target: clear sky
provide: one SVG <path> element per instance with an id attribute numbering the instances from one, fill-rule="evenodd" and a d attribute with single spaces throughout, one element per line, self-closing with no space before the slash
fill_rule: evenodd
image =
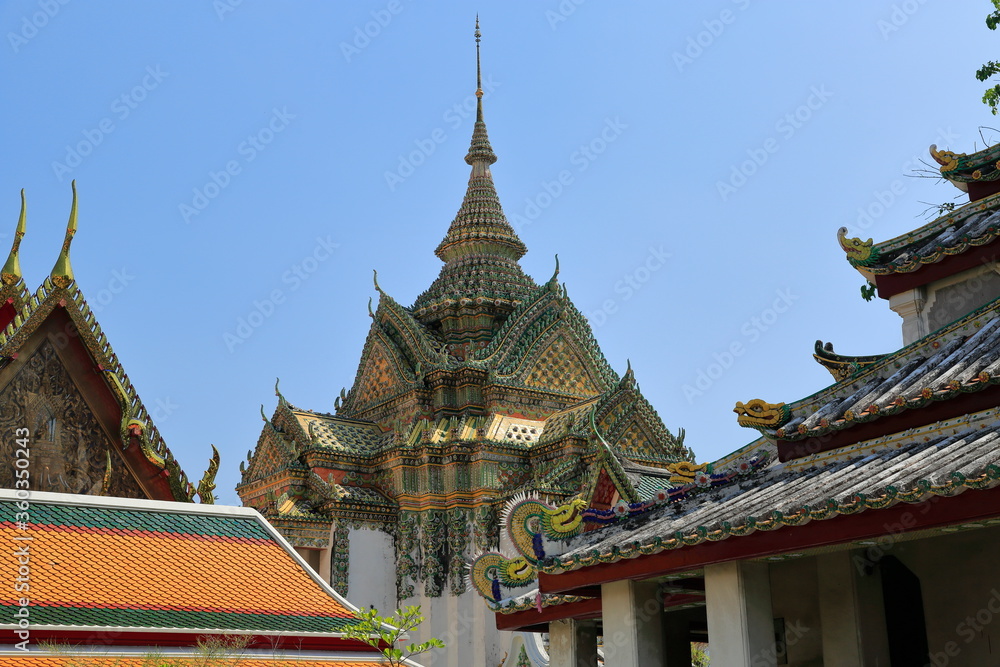
<path id="1" fill-rule="evenodd" d="M 464 196 L 475 74 L 473 18 L 481 13 L 486 120 L 499 161 L 492 170 L 506 212 L 530 250 L 521 265 L 540 282 L 550 278 L 557 252 L 570 296 L 591 321 L 606 357 L 622 373 L 630 358 L 642 390 L 672 430 L 683 427 L 700 460 L 712 460 L 752 440 L 756 432 L 739 428 L 731 408 L 737 400 L 793 401 L 827 386 L 832 379 L 811 357 L 814 340 L 834 341 L 838 353 L 874 355 L 901 346 L 900 321 L 883 300 L 862 301 L 862 277 L 847 264 L 835 238 L 838 226 L 880 242 L 924 224 L 927 206 L 953 200 L 959 191 L 940 181 L 912 178 L 932 143 L 961 152 L 976 150 L 996 119 L 982 103 L 977 66 L 1000 55 L 1000 38 L 983 25 L 990 1 L 852 0 L 836 3 L 718 0 L 690 3 L 542 0 L 537 2 L 377 0 L 348 2 L 8 0 L 0 5 L 2 103 L 0 130 L 0 256 L 9 248 L 23 186 L 30 206 L 21 262 L 32 290 L 45 278 L 57 255 L 70 205 L 70 179 L 79 181 L 79 228 L 72 254 L 77 279 L 172 451 L 195 481 L 205 467 L 211 442 L 222 451 L 219 502 L 237 503 L 238 465 L 261 431 L 260 404 L 273 411 L 275 376 L 288 400 L 301 407 L 330 412 L 339 389 L 352 383 L 367 329 L 373 267 L 384 290 L 406 305 L 432 282 L 442 263 L 432 254 Z"/>

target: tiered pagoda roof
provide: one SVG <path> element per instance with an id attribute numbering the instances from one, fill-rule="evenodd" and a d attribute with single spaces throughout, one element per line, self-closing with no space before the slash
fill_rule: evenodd
<path id="1" fill-rule="evenodd" d="M 981 528 L 1000 522 L 1000 298 L 979 307 L 968 306 L 964 315 L 893 353 L 854 357 L 835 354 L 831 346 L 817 342 L 814 357 L 832 372 L 836 383 L 810 396 L 783 404 L 756 399 L 735 405 L 739 424 L 759 431 L 762 437 L 712 464 L 677 463 L 678 480 L 693 479 L 697 494 L 665 489 L 616 507 L 620 518 L 607 526 L 572 537 L 537 565 L 543 612 L 536 612 L 531 600 L 503 601 L 497 623 L 506 629 L 533 628 L 559 618 L 589 618 L 601 609 L 595 586 L 612 581 L 679 578 L 699 582 L 704 565 L 746 559 L 788 560 L 837 548 L 865 547 L 891 529 L 894 540 Z M 987 247 L 999 223 L 1000 195 L 990 195 L 972 202 L 911 234 L 878 245 L 838 235 L 852 265 L 876 281 L 883 298 L 895 294 L 897 285 L 882 282 L 893 270 L 917 272 L 949 257 L 971 257 L 973 249 Z M 917 286 L 965 270 L 953 264 L 936 277 L 922 276 Z M 699 596 L 678 595 L 676 604 L 704 604 L 704 587 Z M 723 482 L 712 480 L 719 470 L 747 471 Z M 593 505 L 583 511 L 584 520 L 602 513 Z"/>
<path id="2" fill-rule="evenodd" d="M 467 190 L 460 209 L 434 253 L 445 263 L 439 276 L 430 287 L 417 298 L 411 310 L 423 323 L 439 322 L 444 314 L 464 309 L 508 312 L 525 300 L 538 286 L 524 273 L 517 261 L 528 251 L 505 217 L 489 168 L 498 160 L 490 144 L 483 114 L 481 77 L 478 59 L 479 33 L 477 24 L 477 112 L 471 144 L 465 160 L 472 168 Z"/>
<path id="3" fill-rule="evenodd" d="M 879 296 L 887 299 L 896 294 L 958 273 L 965 270 L 993 262 L 1000 244 L 1000 214 L 997 210 L 997 198 L 1000 191 L 1000 172 L 995 168 L 1000 155 L 999 144 L 970 155 L 956 154 L 931 147 L 931 154 L 941 165 L 941 176 L 969 194 L 969 202 L 956 208 L 942 208 L 942 215 L 917 229 L 884 242 L 874 243 L 872 239 L 848 238 L 846 227 L 838 231 L 838 238 L 850 264 L 877 287 Z"/>

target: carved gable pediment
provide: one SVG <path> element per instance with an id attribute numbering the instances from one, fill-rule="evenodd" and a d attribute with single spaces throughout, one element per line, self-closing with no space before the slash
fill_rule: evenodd
<path id="1" fill-rule="evenodd" d="M 40 491 L 100 495 L 110 452 L 112 473 L 108 495 L 132 498 L 148 498 L 103 429 L 60 359 L 51 341 L 43 341 L 0 391 L 0 433 L 6 434 L 0 441 L 0 457 L 9 462 L 15 461 L 15 434 L 20 429 L 28 429 L 30 489 Z M 0 487 L 15 488 L 14 465 L 9 465 L 0 470 Z"/>
<path id="2" fill-rule="evenodd" d="M 525 385 L 529 387 L 590 397 L 599 393 L 596 382 L 591 375 L 591 370 L 576 346 L 566 334 L 559 334 L 549 340 L 522 377 Z"/>

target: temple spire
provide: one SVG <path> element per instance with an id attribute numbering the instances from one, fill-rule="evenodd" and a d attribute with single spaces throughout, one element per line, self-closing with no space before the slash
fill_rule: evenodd
<path id="1" fill-rule="evenodd" d="M 77 229 L 77 194 L 75 180 L 72 180 L 72 187 L 73 196 L 71 210 L 63 245 L 58 258 L 53 268 L 50 276 L 54 284 L 59 287 L 66 288 L 75 280 L 70 260 L 70 246 Z"/>
<path id="2" fill-rule="evenodd" d="M 13 285 L 18 283 L 22 278 L 21 269 L 19 259 L 19 247 L 26 230 L 26 202 L 24 188 L 21 191 L 21 207 L 19 219 L 16 229 L 13 244 L 7 260 L 0 271 L 0 284 L 7 285 Z"/>
<path id="3" fill-rule="evenodd" d="M 481 34 L 479 27 L 479 19 L 477 14 L 475 31 L 476 51 L 477 85 L 475 94 L 477 98 L 477 115 L 470 149 L 465 159 L 466 163 L 474 167 L 473 174 L 488 171 L 488 166 L 496 162 L 497 158 L 490 145 L 484 120 L 482 100 L 483 96 L 481 70 L 481 54 L 480 50 Z"/>
<path id="4" fill-rule="evenodd" d="M 434 252 L 445 264 L 437 279 L 414 303 L 413 309 L 417 316 L 429 320 L 441 318 L 445 312 L 469 302 L 477 304 L 473 310 L 507 312 L 527 298 L 538 286 L 524 273 L 518 262 L 527 249 L 505 216 L 492 177 L 490 166 L 498 160 L 489 142 L 482 106 L 481 34 L 477 15 L 475 32 L 477 81 L 477 112 L 470 147 L 464 161 L 472 168 L 464 199 L 444 238 Z M 456 331 L 445 332 L 447 336 L 455 340 L 484 325 L 478 320 L 472 324 L 451 317 L 447 326 Z"/>
<path id="5" fill-rule="evenodd" d="M 476 20 L 475 38 L 476 44 L 477 78 L 477 88 L 475 94 L 477 98 L 477 121 L 483 121 L 482 102 L 483 93 L 482 88 L 481 68 L 480 49 L 481 34 L 479 26 L 479 18 L 477 13 Z"/>

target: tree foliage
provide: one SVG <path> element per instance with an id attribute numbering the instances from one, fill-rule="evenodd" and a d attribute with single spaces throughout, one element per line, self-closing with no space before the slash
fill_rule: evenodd
<path id="1" fill-rule="evenodd" d="M 997 84 L 985 90 L 982 101 L 990 107 L 991 111 L 994 115 L 998 115 L 998 106 L 1000 106 L 1000 84 Z M 1000 74 L 1000 62 L 994 61 L 989 61 L 976 71 L 976 76 L 979 81 L 984 82 L 988 80 L 995 75 Z M 986 25 L 991 30 L 995 30 L 1000 23 L 1000 0 L 991 0 L 994 7 L 994 11 L 986 17 Z"/>
<path id="2" fill-rule="evenodd" d="M 445 648 L 445 643 L 439 639 L 432 638 L 422 643 L 411 645 L 405 649 L 398 646 L 407 641 L 406 634 L 421 624 L 424 619 L 418 606 L 409 606 L 398 610 L 392 616 L 381 617 L 375 609 L 360 609 L 354 614 L 360 622 L 353 625 L 344 631 L 344 635 L 348 638 L 362 641 L 380 650 L 392 667 L 401 667 L 411 658 L 435 648 Z"/>

